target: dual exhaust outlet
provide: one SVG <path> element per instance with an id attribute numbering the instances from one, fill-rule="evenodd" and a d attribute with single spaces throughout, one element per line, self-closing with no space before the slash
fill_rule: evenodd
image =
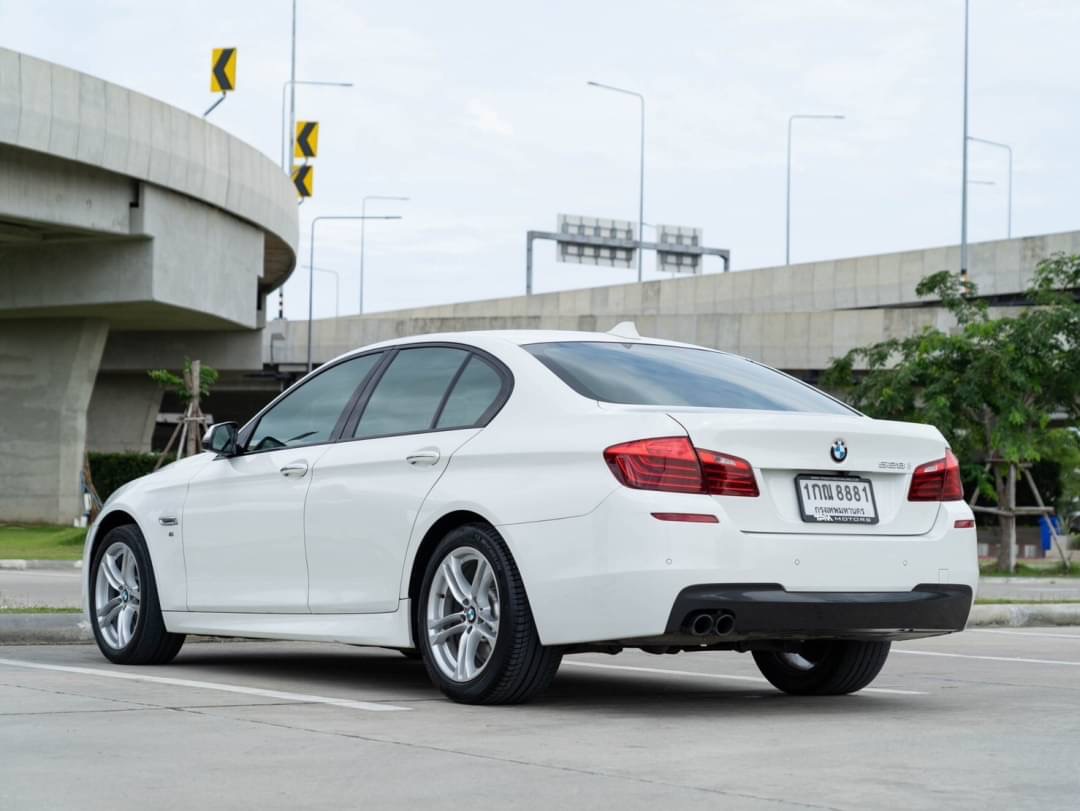
<path id="1" fill-rule="evenodd" d="M 686 621 L 685 628 L 690 634 L 697 637 L 718 636 L 724 636 L 729 634 L 734 630 L 735 622 L 735 614 L 726 611 L 718 612 L 699 611 L 692 614 Z"/>

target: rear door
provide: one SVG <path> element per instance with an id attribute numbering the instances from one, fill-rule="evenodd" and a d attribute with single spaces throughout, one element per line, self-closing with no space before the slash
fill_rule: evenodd
<path id="1" fill-rule="evenodd" d="M 358 613 L 395 611 L 398 605 L 402 569 L 413 525 L 425 497 L 447 468 L 453 453 L 480 430 L 508 390 L 506 372 L 465 348 L 453 346 L 420 346 L 400 349 L 360 399 L 344 430 L 343 440 L 332 446 L 316 463 L 305 515 L 310 610 L 317 613 Z"/>
<path id="2" fill-rule="evenodd" d="M 742 531 L 768 533 L 918 535 L 928 532 L 936 520 L 940 503 L 906 500 L 912 472 L 916 466 L 945 456 L 945 443 L 930 426 L 874 420 L 866 417 L 779 412 L 731 411 L 715 412 L 670 411 L 670 415 L 686 428 L 695 446 L 743 458 L 753 466 L 760 491 L 759 498 L 716 496 L 728 516 Z M 814 520 L 815 509 L 839 511 L 834 520 Z"/>

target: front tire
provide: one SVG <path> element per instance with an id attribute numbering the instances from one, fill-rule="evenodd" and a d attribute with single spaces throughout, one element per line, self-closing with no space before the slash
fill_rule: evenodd
<path id="1" fill-rule="evenodd" d="M 753 657 L 760 671 L 771 684 L 781 691 L 796 695 L 838 695 L 852 693 L 862 689 L 871 683 L 885 664 L 891 644 L 887 641 L 823 640 L 811 640 L 802 643 L 797 652 L 753 651 Z"/>
<path id="2" fill-rule="evenodd" d="M 431 680 L 445 695 L 455 701 L 470 704 L 511 704 L 525 702 L 550 686 L 561 661 L 561 650 L 541 645 L 519 571 L 503 539 L 492 527 L 481 524 L 469 524 L 450 531 L 437 546 L 427 565 L 416 605 L 416 643 Z"/>
<path id="3" fill-rule="evenodd" d="M 96 547 L 91 564 L 89 596 L 90 623 L 98 646 L 104 656 L 115 664 L 135 665 L 166 664 L 177 655 L 185 639 L 184 635 L 169 633 L 165 628 L 148 551 L 141 532 L 136 525 L 124 525 L 111 529 Z"/>

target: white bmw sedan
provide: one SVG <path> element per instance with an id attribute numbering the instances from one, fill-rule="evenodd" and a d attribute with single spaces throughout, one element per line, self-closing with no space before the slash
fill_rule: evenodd
<path id="1" fill-rule="evenodd" d="M 963 499 L 957 460 L 932 426 L 873 420 L 796 379 L 747 359 L 699 347 L 638 337 L 630 324 L 610 333 L 472 332 L 394 340 L 356 350 L 322 366 L 278 397 L 242 428 L 231 422 L 211 427 L 205 451 L 126 485 L 110 498 L 85 541 L 86 604 L 98 645 L 107 659 L 120 664 L 165 663 L 177 654 L 187 634 L 330 641 L 393 648 L 421 658 L 433 682 L 451 699 L 472 703 L 514 703 L 535 695 L 552 681 L 564 653 L 640 648 L 657 654 L 711 650 L 750 652 L 765 677 L 780 690 L 805 695 L 850 693 L 870 684 L 886 661 L 891 641 L 960 631 L 967 619 L 978 574 L 973 516 Z"/>

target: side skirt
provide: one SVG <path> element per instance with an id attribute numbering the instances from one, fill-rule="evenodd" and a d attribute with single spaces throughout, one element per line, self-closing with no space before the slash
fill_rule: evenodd
<path id="1" fill-rule="evenodd" d="M 346 614 L 288 614 L 195 612 L 163 611 L 164 624 L 169 632 L 213 636 L 228 636 L 303 641 L 341 642 L 349 644 L 406 648 L 413 645 L 409 618 L 411 614 L 411 600 L 401 600 L 397 611 L 384 613 Z"/>

